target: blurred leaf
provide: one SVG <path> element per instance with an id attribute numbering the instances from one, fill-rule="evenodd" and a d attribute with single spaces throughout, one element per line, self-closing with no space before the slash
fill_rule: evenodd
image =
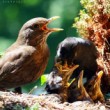
<path id="1" fill-rule="evenodd" d="M 47 75 L 42 75 L 41 78 L 41 85 L 44 85 L 46 83 L 47 79 Z"/>

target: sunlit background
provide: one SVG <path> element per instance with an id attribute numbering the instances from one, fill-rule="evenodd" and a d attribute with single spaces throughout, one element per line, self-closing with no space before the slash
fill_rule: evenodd
<path id="1" fill-rule="evenodd" d="M 49 36 L 48 41 L 47 40 L 50 50 L 50 59 L 46 69 L 45 73 L 49 73 L 52 67 L 54 60 L 54 56 L 55 56 L 58 43 L 62 41 L 65 38 L 69 36 L 78 36 L 75 29 L 72 28 L 72 25 L 74 21 L 74 18 L 78 16 L 79 11 L 81 8 L 80 4 L 80 0 L 1 0 L 0 3 L 0 52 L 2 52 L 6 50 L 16 39 L 18 35 L 18 33 L 22 25 L 27 21 L 32 18 L 39 17 L 43 17 L 48 18 L 54 16 L 60 16 L 61 18 L 55 21 L 48 26 L 53 27 L 60 27 L 64 29 L 64 31 L 55 33 L 53 33 Z M 26 86 L 24 86 L 24 92 L 29 91 L 36 85 L 40 85 L 40 80 L 34 83 L 30 84 L 29 84 Z"/>

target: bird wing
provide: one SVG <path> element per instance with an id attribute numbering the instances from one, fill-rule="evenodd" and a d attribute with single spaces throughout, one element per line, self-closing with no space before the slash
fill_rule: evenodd
<path id="1" fill-rule="evenodd" d="M 13 73 L 17 70 L 17 66 L 18 67 L 25 61 L 27 60 L 25 59 L 33 53 L 33 49 L 31 47 L 31 49 L 24 46 L 20 46 L 22 47 L 19 47 L 10 51 L 6 52 L 4 56 L 0 59 L 0 80 L 4 79 L 7 74 L 9 75 L 9 74 Z"/>

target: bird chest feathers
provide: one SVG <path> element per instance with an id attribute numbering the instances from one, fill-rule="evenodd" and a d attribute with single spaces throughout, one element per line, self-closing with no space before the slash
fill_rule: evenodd
<path id="1" fill-rule="evenodd" d="M 40 63 L 43 64 L 41 63 L 47 63 L 47 61 L 45 60 L 48 60 L 49 54 L 49 49 L 46 43 L 44 46 L 44 44 L 40 44 L 42 45 L 39 45 L 39 47 L 37 46 L 36 50 L 33 55 L 34 60 L 36 63 L 36 65 L 40 65 L 41 67 Z M 45 61 L 46 61 L 46 62 L 45 62 Z"/>

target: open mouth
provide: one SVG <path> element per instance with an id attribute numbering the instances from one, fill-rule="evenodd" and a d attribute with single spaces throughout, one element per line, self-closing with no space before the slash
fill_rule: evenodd
<path id="1" fill-rule="evenodd" d="M 49 18 L 47 23 L 42 27 L 42 31 L 43 30 L 51 32 L 62 31 L 64 29 L 60 28 L 48 28 L 47 25 L 53 21 L 61 17 L 57 16 L 54 16 L 54 17 Z"/>
<path id="2" fill-rule="evenodd" d="M 97 75 L 97 77 L 96 82 L 101 80 L 103 73 L 103 71 L 99 71 Z"/>

